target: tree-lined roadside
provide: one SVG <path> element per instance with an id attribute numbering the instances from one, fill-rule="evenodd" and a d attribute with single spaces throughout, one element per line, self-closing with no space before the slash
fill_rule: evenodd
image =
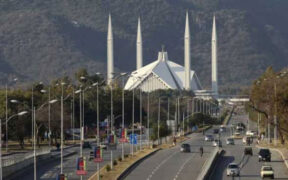
<path id="1" fill-rule="evenodd" d="M 250 118 L 254 121 L 259 122 L 259 127 L 260 133 L 264 134 L 271 142 L 272 134 L 280 140 L 281 144 L 284 144 L 288 136 L 288 82 L 287 69 L 284 69 L 276 73 L 270 66 L 259 78 L 254 81 L 251 87 L 250 99 L 250 103 L 246 105 L 246 110 L 250 113 Z M 275 135 L 274 132 L 278 132 Z"/>

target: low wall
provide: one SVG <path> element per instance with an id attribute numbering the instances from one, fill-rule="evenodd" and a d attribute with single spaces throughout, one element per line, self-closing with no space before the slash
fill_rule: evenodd
<path id="1" fill-rule="evenodd" d="M 217 147 L 212 153 L 209 159 L 205 161 L 204 165 L 203 166 L 200 174 L 198 175 L 197 180 L 208 180 L 210 177 L 212 171 L 218 158 L 221 154 L 224 151 L 222 150 L 221 150 Z"/>
<path id="2" fill-rule="evenodd" d="M 18 174 L 24 170 L 28 167 L 33 165 L 34 161 L 34 157 L 29 157 L 31 158 L 28 158 L 23 161 L 16 163 L 12 165 L 8 166 L 2 168 L 3 179 L 9 179 L 9 175 L 10 177 L 13 173 L 13 177 L 14 176 L 16 172 Z M 51 154 L 50 153 L 48 154 L 38 155 L 37 158 L 37 162 L 45 161 L 46 160 L 51 158 Z"/>

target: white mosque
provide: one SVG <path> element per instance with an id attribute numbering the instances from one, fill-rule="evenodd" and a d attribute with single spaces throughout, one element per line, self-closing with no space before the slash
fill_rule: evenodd
<path id="1" fill-rule="evenodd" d="M 212 54 L 212 90 L 205 90 L 203 89 L 195 71 L 191 70 L 191 57 L 190 36 L 189 17 L 187 12 L 186 15 L 186 21 L 184 37 L 184 67 L 172 61 L 168 57 L 168 53 L 163 50 L 158 53 L 158 58 L 153 62 L 147 65 L 143 66 L 142 35 L 141 30 L 141 26 L 140 17 L 138 20 L 136 51 L 137 69 L 131 73 L 125 86 L 125 90 L 141 89 L 142 91 L 149 92 L 160 89 L 173 89 L 193 91 L 196 96 L 203 98 L 218 98 L 218 88 L 217 65 L 217 43 L 216 22 L 215 15 L 213 19 L 212 40 L 211 44 Z M 113 53 L 113 37 L 111 17 L 109 14 L 108 32 L 107 43 L 107 75 L 109 84 L 112 82 L 114 69 L 113 66 L 114 62 Z"/>

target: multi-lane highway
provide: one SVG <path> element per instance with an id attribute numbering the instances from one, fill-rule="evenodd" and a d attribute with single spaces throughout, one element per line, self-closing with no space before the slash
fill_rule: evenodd
<path id="1" fill-rule="evenodd" d="M 233 179 L 250 180 L 254 180 L 261 179 L 260 172 L 262 165 L 267 164 L 272 165 L 275 175 L 275 179 L 284 179 L 288 180 L 288 172 L 287 168 L 283 162 L 283 160 L 280 155 L 280 154 L 275 151 L 272 151 L 272 158 L 271 162 L 265 163 L 267 162 L 258 162 L 258 155 L 259 149 L 255 145 L 255 140 L 252 146 L 253 150 L 253 156 L 248 155 L 244 156 L 244 151 L 245 145 L 243 145 L 242 139 L 238 139 L 240 140 L 235 140 L 235 145 L 224 145 L 225 154 L 221 158 L 217 160 L 217 166 L 213 170 L 213 172 L 210 177 L 210 180 L 224 180 Z M 234 162 L 240 164 L 240 177 L 230 177 L 226 175 L 226 169 L 229 163 Z M 234 115 L 230 121 L 235 123 L 240 122 L 247 123 L 248 119 L 248 115 Z M 256 130 L 255 122 L 249 122 L 250 128 Z M 228 128 L 227 135 L 230 134 L 230 130 Z"/>
<path id="2" fill-rule="evenodd" d="M 50 180 L 55 180 L 58 173 L 59 175 L 60 171 L 60 159 L 56 159 L 58 160 L 53 160 L 46 163 L 38 163 L 37 166 L 37 179 Z M 70 156 L 64 158 L 63 165 L 63 170 L 64 174 L 66 174 L 69 180 L 79 179 L 79 177 L 76 173 L 76 160 L 79 156 L 80 148 L 78 145 L 77 147 L 73 147 L 65 149 L 64 150 L 64 155 L 72 152 L 76 152 L 76 153 Z M 17 180 L 21 178 L 23 180 L 30 180 L 34 178 L 34 171 L 33 167 L 26 169 L 23 173 L 16 174 L 15 176 L 14 176 L 9 179 L 12 180 Z M 97 169 L 97 165 L 95 162 L 87 160 L 87 172 L 88 172 L 86 176 L 83 176 L 83 179 L 87 179 L 95 173 Z M 111 150 L 107 149 L 109 150 L 103 150 L 103 159 L 104 161 L 100 163 L 100 168 L 111 162 Z M 117 149 L 113 150 L 113 159 L 117 159 L 122 153 L 122 146 L 120 143 L 117 147 Z M 131 148 L 130 144 L 126 143 L 124 147 L 124 150 L 125 154 L 129 154 L 131 149 Z M 88 148 L 89 149 L 83 149 L 83 156 L 87 158 L 88 158 L 90 153 L 93 150 Z M 145 136 L 143 136 L 143 144 L 147 143 L 145 142 Z M 136 150 L 136 146 L 134 146 L 134 153 Z M 92 146 L 97 144 L 93 143 Z M 139 150 L 139 146 L 138 144 L 138 148 Z"/>
<path id="3" fill-rule="evenodd" d="M 178 179 L 185 180 L 193 180 L 197 178 L 202 169 L 205 162 L 213 149 L 211 142 L 205 142 L 202 133 L 197 133 L 190 135 L 190 139 L 185 142 L 191 145 L 192 149 L 192 153 L 184 153 L 180 152 L 180 145 L 170 149 L 160 151 L 148 159 L 144 161 L 129 174 L 125 179 L 130 180 L 150 180 L 169 179 L 174 180 Z M 252 146 L 253 150 L 253 156 L 243 156 L 245 146 L 242 142 L 243 139 L 235 140 L 235 145 L 226 145 L 226 139 L 231 136 L 231 131 L 227 127 L 227 131 L 222 133 L 220 137 L 225 151 L 226 153 L 218 159 L 210 177 L 210 180 L 237 179 L 246 180 L 254 180 L 261 179 L 260 174 L 260 169 L 263 164 L 270 164 L 274 169 L 276 179 L 288 179 L 288 171 L 286 166 L 285 166 L 281 157 L 276 151 L 272 151 L 272 162 L 266 163 L 262 162 L 258 162 L 258 156 L 257 154 L 259 150 L 255 145 L 255 140 Z M 239 164 L 241 168 L 240 177 L 226 177 L 226 171 L 227 165 L 232 162 L 235 162 Z M 242 122 L 246 124 L 248 121 L 248 115 L 233 115 L 231 121 L 232 123 Z M 199 157 L 199 147 L 204 146 L 205 154 L 203 158 Z M 251 122 L 249 123 L 250 129 L 256 130 L 255 123 Z M 212 134 L 212 130 L 210 130 L 205 134 Z"/>
<path id="4" fill-rule="evenodd" d="M 211 152 L 216 148 L 212 146 L 212 142 L 205 142 L 204 137 L 202 133 L 194 133 L 189 135 L 189 139 L 182 143 L 172 148 L 159 151 L 155 154 L 138 165 L 125 179 L 130 180 L 157 180 L 168 179 L 175 180 L 179 179 L 186 180 L 198 179 L 197 178 L 205 164 L 205 161 L 211 156 Z M 288 179 L 288 171 L 280 155 L 276 151 L 272 151 L 272 162 L 266 163 L 262 162 L 258 162 L 258 154 L 259 149 L 255 146 L 255 141 L 252 145 L 253 151 L 253 156 L 243 156 L 245 146 L 242 142 L 243 139 L 235 140 L 235 145 L 226 145 L 226 138 L 232 135 L 228 125 L 227 131 L 222 133 L 220 137 L 225 151 L 225 154 L 218 159 L 214 168 L 211 173 L 210 180 L 222 180 L 229 179 L 254 180 L 261 179 L 260 174 L 260 169 L 263 164 L 271 164 L 275 172 L 275 179 Z M 45 164 L 43 163 L 37 165 L 37 179 L 54 180 L 56 176 L 60 171 L 60 160 L 55 160 Z M 76 151 L 74 155 L 64 158 L 64 173 L 68 175 L 69 180 L 79 179 L 75 172 L 76 168 L 76 158 L 79 157 L 79 147 L 66 148 L 66 153 Z M 226 171 L 227 165 L 232 162 L 236 162 L 241 166 L 240 177 L 226 177 Z M 21 176 L 14 177 L 14 179 L 18 179 L 29 180 L 33 179 L 33 168 L 26 170 Z M 240 122 L 247 123 L 248 115 L 233 115 L 230 122 L 235 123 Z M 88 175 L 82 179 L 87 179 L 96 171 L 96 164 L 92 161 L 87 161 Z M 180 152 L 180 145 L 187 142 L 191 147 L 191 153 L 186 153 Z M 110 162 L 110 151 L 104 151 L 104 161 L 100 165 L 101 167 Z M 112 151 L 115 158 L 121 156 L 121 145 L 118 145 L 117 149 Z M 84 156 L 88 157 L 91 149 L 83 149 Z M 199 148 L 204 146 L 204 153 L 203 157 L 200 157 Z M 130 145 L 126 143 L 125 148 L 126 153 L 130 153 Z M 255 130 L 256 128 L 255 123 L 250 122 L 250 128 Z M 213 129 L 219 127 L 215 127 L 207 131 L 206 134 L 213 134 Z M 213 136 L 217 139 L 217 134 Z"/>
<path id="5" fill-rule="evenodd" d="M 130 180 L 156 180 L 169 179 L 173 180 L 182 179 L 196 179 L 199 173 L 200 173 L 205 162 L 210 155 L 214 147 L 211 146 L 211 142 L 204 142 L 204 139 L 202 133 L 193 133 L 195 134 L 189 135 L 190 139 L 182 143 L 189 143 L 191 147 L 191 153 L 186 153 L 180 152 L 180 144 L 170 149 L 162 150 L 158 152 L 154 155 L 148 159 L 144 161 L 129 174 L 125 179 Z M 199 149 L 202 145 L 204 149 L 204 154 L 202 158 L 200 155 Z M 210 134 L 213 131 L 209 130 Z"/>

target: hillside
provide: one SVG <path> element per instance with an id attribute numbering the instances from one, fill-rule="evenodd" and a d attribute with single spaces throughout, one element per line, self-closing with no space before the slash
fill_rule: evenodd
<path id="1" fill-rule="evenodd" d="M 70 75 L 81 67 L 85 67 L 91 72 L 106 72 L 106 35 L 108 15 L 111 11 L 114 31 L 115 66 L 118 71 L 131 71 L 135 69 L 135 47 L 137 19 L 141 15 L 142 24 L 144 52 L 144 65 L 155 60 L 162 44 L 164 44 L 170 59 L 183 65 L 183 44 L 185 13 L 187 9 L 190 13 L 192 54 L 192 68 L 196 70 L 203 85 L 209 88 L 211 76 L 210 44 L 212 25 L 212 17 L 215 12 L 217 20 L 217 25 L 219 49 L 219 77 L 221 90 L 226 92 L 228 88 L 235 88 L 247 85 L 270 65 L 277 69 L 286 66 L 288 61 L 288 23 L 288 1 L 279 0 L 194 0 L 93 0 L 9 0 L 0 2 L 0 81 L 4 83 L 16 75 L 25 81 L 35 80 L 47 81 L 64 74 Z"/>

